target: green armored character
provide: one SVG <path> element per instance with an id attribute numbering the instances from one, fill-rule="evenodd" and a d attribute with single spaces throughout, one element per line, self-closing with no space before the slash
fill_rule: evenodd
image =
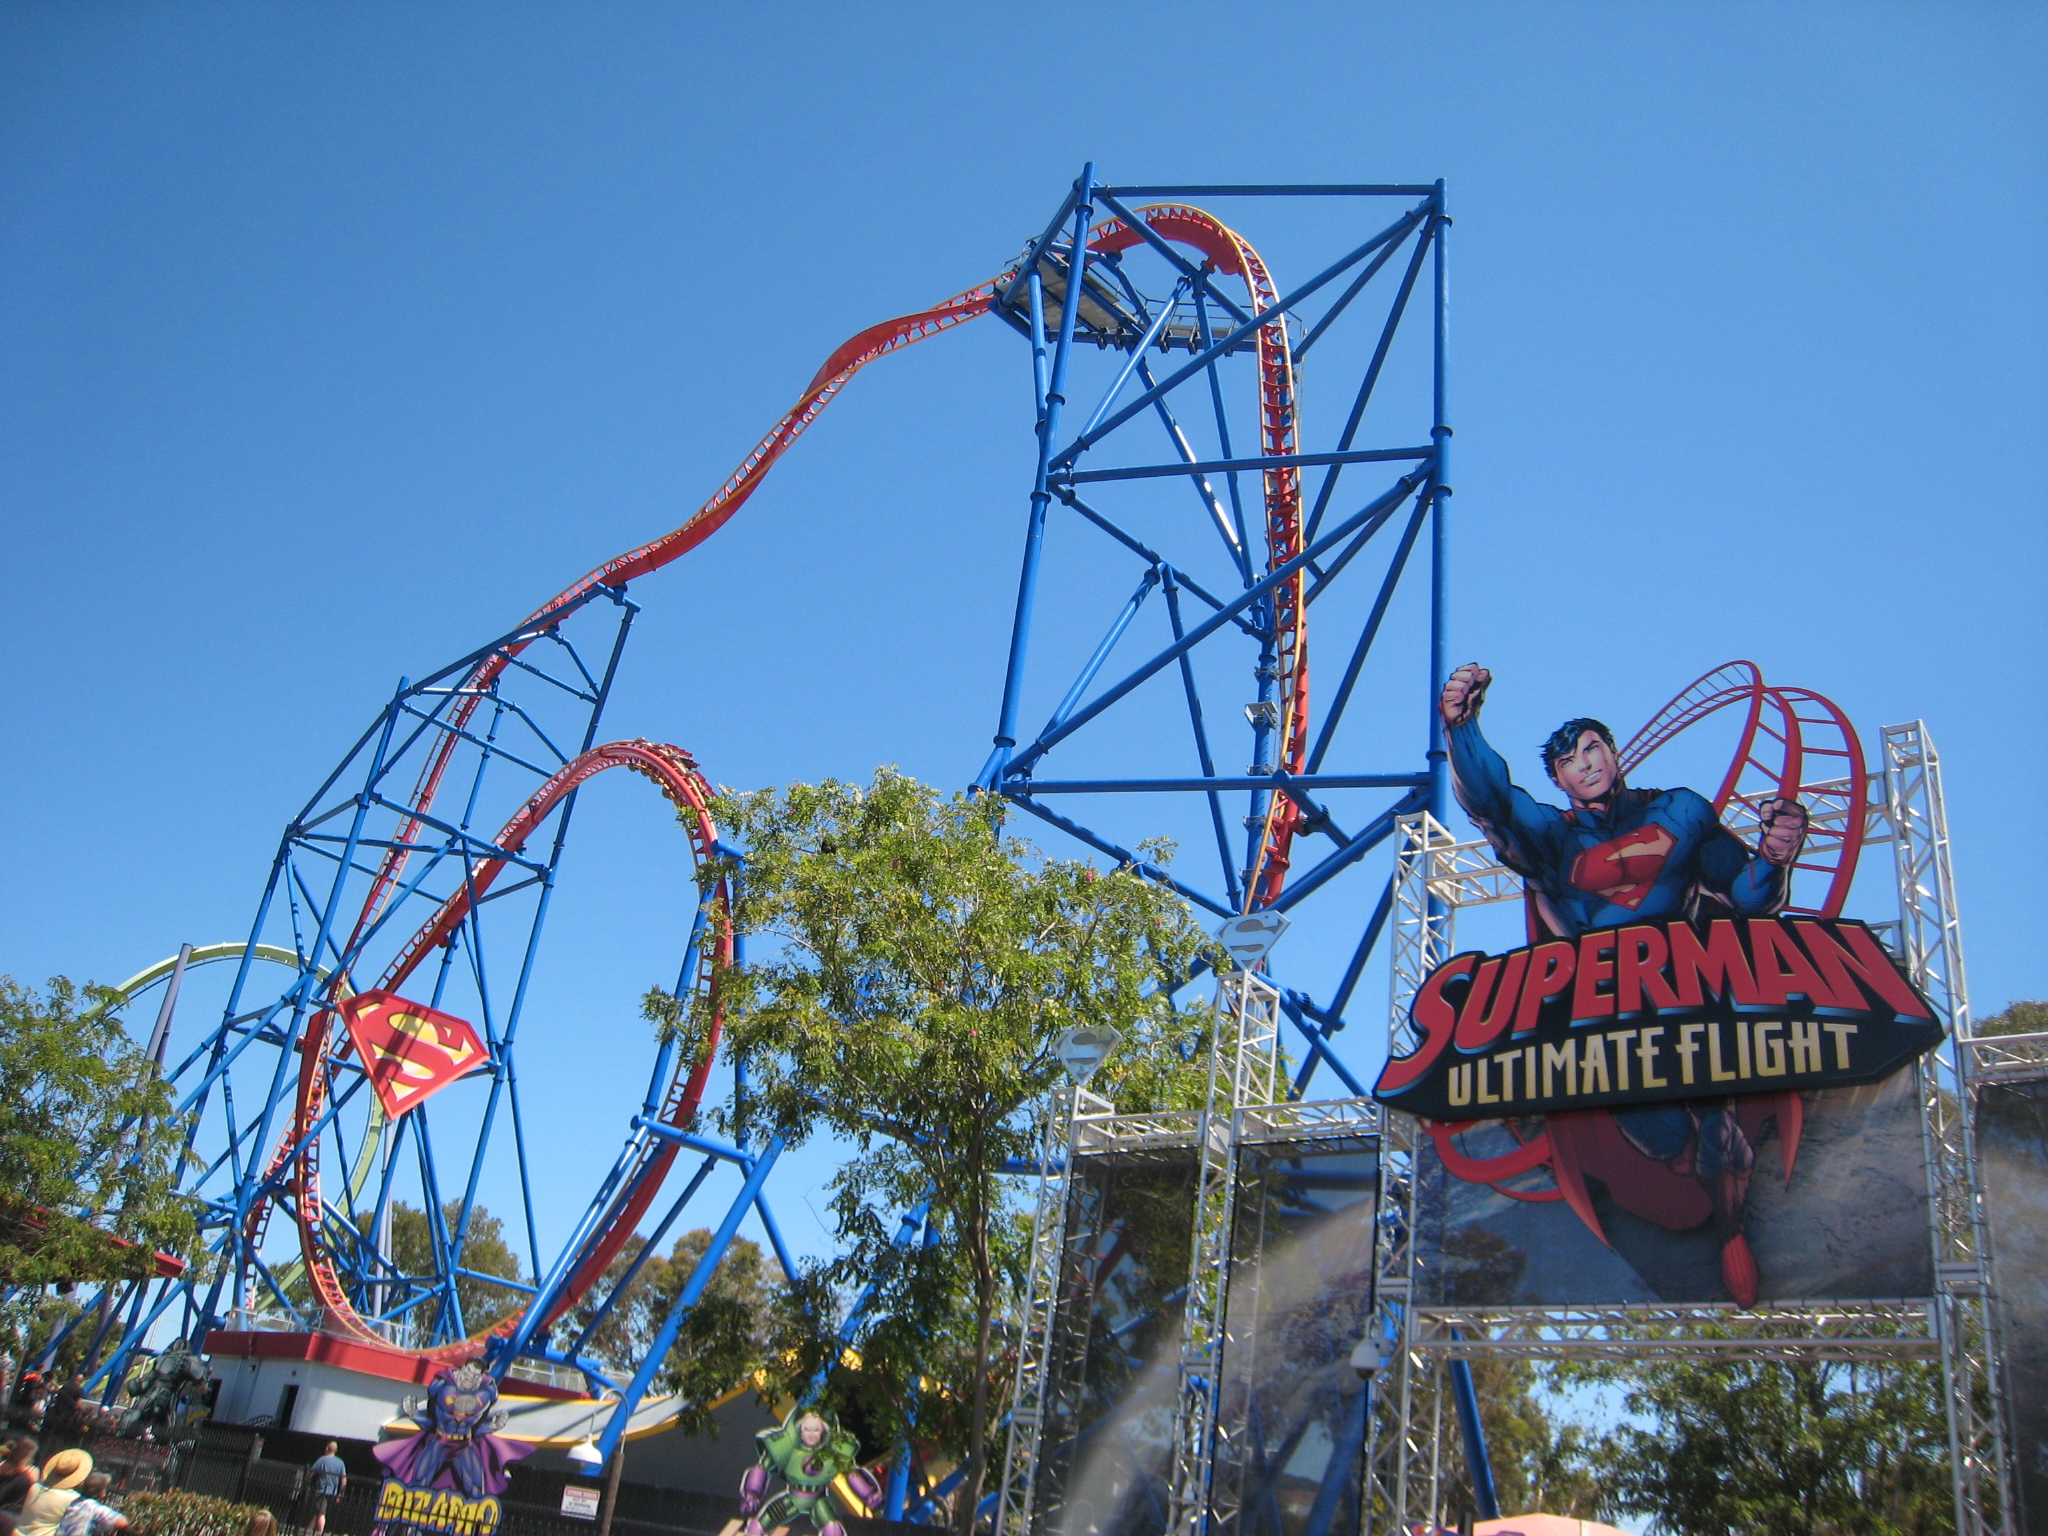
<path id="1" fill-rule="evenodd" d="M 820 1536 L 848 1536 L 841 1521 L 845 1516 L 869 1517 L 883 1494 L 876 1480 L 858 1462 L 858 1442 L 830 1416 L 798 1407 L 778 1429 L 759 1432 L 759 1463 L 743 1475 L 740 1500 L 745 1536 L 764 1536 L 769 1529 L 784 1528 L 800 1517 L 808 1520 Z M 778 1477 L 787 1485 L 781 1493 L 769 1497 L 770 1483 Z"/>

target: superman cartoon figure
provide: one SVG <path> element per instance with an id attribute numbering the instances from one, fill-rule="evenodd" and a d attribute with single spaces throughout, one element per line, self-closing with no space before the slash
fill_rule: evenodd
<path id="1" fill-rule="evenodd" d="M 1506 763 L 1482 736 L 1477 719 L 1492 675 L 1474 663 L 1453 672 L 1439 697 L 1456 797 L 1505 865 L 1523 877 L 1540 937 L 1566 938 L 1644 918 L 1770 915 L 1783 907 L 1807 830 L 1807 811 L 1793 798 L 1762 803 L 1760 844 L 1755 850 L 1723 825 L 1710 802 L 1690 789 L 1633 789 L 1624 783 L 1612 731 L 1598 720 L 1577 717 L 1562 724 L 1541 747 L 1547 775 L 1569 802 L 1563 809 L 1537 800 L 1512 782 Z M 1710 1099 L 1636 1106 L 1612 1112 L 1612 1123 L 1646 1164 L 1659 1164 L 1675 1181 L 1695 1182 L 1710 1209 L 1725 1284 L 1745 1306 L 1757 1295 L 1758 1275 L 1741 1224 L 1754 1161 L 1753 1133 L 1760 1128 L 1757 1107 Z M 1670 1211 L 1665 1224 L 1692 1223 L 1687 1201 L 1649 1187 L 1633 1192 L 1645 1212 Z M 1563 1116 L 1557 1134 L 1582 1134 L 1584 1116 Z"/>
<path id="2" fill-rule="evenodd" d="M 1804 843 L 1808 816 L 1796 799 L 1775 799 L 1763 803 L 1761 844 L 1755 851 L 1722 824 L 1709 801 L 1690 789 L 1635 789 L 1624 784 L 1612 732 L 1590 717 L 1568 720 L 1542 745 L 1546 773 L 1570 801 L 1566 809 L 1538 801 L 1511 781 L 1506 763 L 1481 734 L 1477 718 L 1492 675 L 1474 663 L 1453 672 L 1440 696 L 1454 787 L 1459 802 L 1508 867 L 1524 877 L 1542 924 L 1563 938 L 1644 918 L 1721 915 L 1765 916 L 1782 908 L 1789 893 L 1789 875 Z"/>

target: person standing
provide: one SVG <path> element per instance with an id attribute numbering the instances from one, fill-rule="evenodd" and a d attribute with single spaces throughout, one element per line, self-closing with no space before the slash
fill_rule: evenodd
<path id="1" fill-rule="evenodd" d="M 108 1536 L 128 1527 L 130 1521 L 102 1501 L 112 1485 L 107 1473 L 94 1471 L 84 1479 L 79 1495 L 59 1518 L 56 1536 Z"/>
<path id="2" fill-rule="evenodd" d="M 93 1459 L 83 1450 L 67 1449 L 59 1452 L 44 1464 L 38 1483 L 25 1500 L 15 1536 L 55 1536 L 58 1524 L 66 1510 L 80 1497 L 77 1489 L 93 1472 Z"/>
<path id="3" fill-rule="evenodd" d="M 56 1391 L 46 1412 L 43 1438 L 61 1450 L 75 1447 L 84 1440 L 86 1427 L 83 1419 L 84 1377 L 74 1372 Z"/>
<path id="4" fill-rule="evenodd" d="M 347 1484 L 347 1467 L 338 1455 L 338 1442 L 331 1440 L 325 1443 L 322 1455 L 311 1464 L 314 1516 L 310 1529 L 315 1532 L 325 1532 L 329 1502 L 340 1496 Z"/>
<path id="5" fill-rule="evenodd" d="M 38 1442 L 22 1434 L 10 1442 L 4 1459 L 0 1459 L 0 1536 L 12 1536 L 21 1517 L 24 1502 L 38 1482 L 35 1460 L 39 1450 Z"/>

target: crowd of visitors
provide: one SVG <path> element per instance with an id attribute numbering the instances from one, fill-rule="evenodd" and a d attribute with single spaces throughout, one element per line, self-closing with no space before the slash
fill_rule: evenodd
<path id="1" fill-rule="evenodd" d="M 42 1448 L 33 1437 L 17 1434 L 0 1453 L 0 1536 L 108 1536 L 127 1527 L 127 1520 L 104 1501 L 111 1485 L 107 1474 L 95 1471 L 91 1455 L 82 1449 L 68 1448 L 55 1452 L 38 1468 L 35 1461 Z"/>

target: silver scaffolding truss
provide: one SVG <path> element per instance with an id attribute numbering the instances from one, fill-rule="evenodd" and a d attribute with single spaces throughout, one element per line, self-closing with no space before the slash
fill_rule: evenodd
<path id="1" fill-rule="evenodd" d="M 1217 1025 L 1204 1104 L 1192 1110 L 1120 1113 L 1113 1102 L 1083 1089 L 1062 1090 L 1049 1108 L 1040 1157 L 1038 1195 L 1018 1336 L 1018 1359 L 995 1526 L 996 1536 L 1023 1536 L 1058 1523 L 1038 1483 L 1048 1433 L 1057 1434 L 1056 1332 L 1062 1325 L 1061 1302 L 1085 1294 L 1093 1255 L 1068 1222 L 1077 1162 L 1093 1157 L 1175 1153 L 1193 1159 L 1195 1176 L 1189 1257 L 1173 1408 L 1166 1534 L 1188 1536 L 1234 1524 L 1246 1458 L 1237 1442 L 1244 1426 L 1219 1420 L 1239 1150 L 1276 1143 L 1350 1142 L 1380 1136 L 1384 1112 L 1372 1100 L 1275 1101 L 1280 1089 L 1280 993 L 1265 977 L 1241 970 L 1219 980 L 1214 1002 Z"/>
<path id="2" fill-rule="evenodd" d="M 2004 1411 L 1990 1287 L 1991 1259 L 1974 1148 L 1966 1057 L 1983 1049 L 1972 1038 L 1938 758 L 1920 722 L 1885 729 L 1881 769 L 1871 775 L 1864 843 L 1892 843 L 1901 916 L 1885 935 L 1951 1028 L 1946 1040 L 1920 1067 L 1936 1295 L 1927 1297 L 1759 1306 L 1426 1307 L 1415 1304 L 1416 1122 L 1390 1112 L 1382 1146 L 1386 1199 L 1406 1201 L 1401 1240 L 1383 1251 L 1378 1287 L 1385 1327 L 1400 1348 L 1380 1382 L 1367 1451 L 1363 1536 L 1437 1522 L 1448 1475 L 1463 1456 L 1446 1403 L 1445 1364 L 1457 1356 L 1555 1360 L 1697 1355 L 1773 1360 L 1941 1360 L 1946 1391 L 1951 1469 L 1959 1536 L 2019 1536 L 2012 1522 Z M 1407 1006 L 1428 972 L 1455 953 L 1455 921 L 1460 908 L 1520 899 L 1521 883 L 1484 842 L 1460 842 L 1429 814 L 1401 820 L 1394 888 L 1390 1054 L 1413 1052 Z M 1847 781 L 1807 791 L 1815 823 L 1840 822 L 1854 799 Z"/>

